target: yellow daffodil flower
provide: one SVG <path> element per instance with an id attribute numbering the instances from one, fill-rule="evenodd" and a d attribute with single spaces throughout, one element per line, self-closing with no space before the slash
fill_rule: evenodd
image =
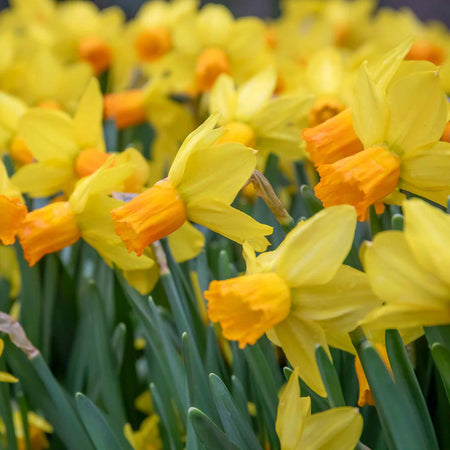
<path id="1" fill-rule="evenodd" d="M 284 389 L 279 402 L 276 423 L 276 430 L 283 450 L 318 450 L 322 449 L 333 450 L 349 450 L 354 449 L 361 435 L 363 426 L 363 420 L 357 408 L 349 407 L 339 407 L 311 415 L 311 397 L 300 397 L 300 389 L 298 375 L 295 370 L 291 375 L 287 384 Z"/>
<path id="2" fill-rule="evenodd" d="M 13 182 L 17 184 L 20 189 L 33 197 L 42 197 L 52 195 L 62 191 L 69 196 L 77 180 L 93 173 L 107 160 L 109 155 L 105 151 L 102 126 L 103 103 L 97 79 L 92 78 L 79 103 L 77 111 L 73 119 L 62 111 L 43 109 L 32 109 L 22 116 L 19 123 L 19 133 L 30 150 L 37 162 L 23 167 L 13 176 Z M 137 167 L 141 168 L 146 166 L 145 158 L 139 156 L 137 151 L 129 149 L 117 158 L 116 164 L 120 164 L 131 159 L 135 160 Z M 137 170 L 135 174 L 137 179 L 141 178 L 141 183 L 137 190 L 145 183 L 147 172 L 140 176 Z"/>
<path id="3" fill-rule="evenodd" d="M 155 414 L 154 414 L 144 419 L 139 428 L 140 429 L 134 432 L 130 425 L 126 423 L 124 433 L 134 450 L 161 450 L 163 447 L 158 427 L 159 421 L 159 417 Z"/>
<path id="4" fill-rule="evenodd" d="M 437 68 L 429 62 L 405 62 L 400 65 L 387 86 L 383 89 L 369 70 L 367 64 L 363 64 L 360 70 L 352 111 L 347 110 L 321 125 L 322 129 L 328 128 L 330 132 L 327 137 L 344 138 L 325 145 L 331 158 L 338 159 L 317 165 L 321 180 L 314 190 L 325 206 L 348 203 L 356 207 L 359 220 L 367 219 L 369 205 L 375 205 L 378 213 L 384 210 L 383 201 L 398 203 L 399 189 L 404 189 L 442 203 L 446 202 L 450 186 L 447 174 L 434 173 L 430 177 L 430 171 L 437 167 L 441 168 L 447 164 L 449 147 L 447 143 L 439 142 L 447 121 L 447 107 L 445 95 L 441 88 Z M 352 122 L 357 139 L 345 131 L 352 128 Z M 319 130 L 314 130 L 308 139 L 315 140 Z M 353 116 L 343 126 L 345 114 Z M 314 150 L 319 151 L 320 144 Z M 337 149 L 330 150 L 334 145 Z"/>
<path id="5" fill-rule="evenodd" d="M 339 206 L 323 210 L 310 219 L 297 225 L 275 251 L 261 254 L 257 258 L 248 246 L 244 246 L 244 254 L 247 264 L 247 275 L 222 281 L 213 281 L 205 295 L 208 302 L 209 317 L 214 322 L 220 322 L 224 336 L 231 340 L 237 340 L 241 348 L 248 344 L 253 344 L 266 332 L 274 342 L 282 347 L 288 359 L 306 383 L 320 395 L 326 395 L 315 357 L 315 348 L 318 343 L 328 350 L 328 344 L 351 351 L 351 344 L 346 333 L 353 330 L 358 322 L 379 302 L 371 291 L 366 275 L 342 263 L 350 249 L 356 224 L 356 214 L 354 208 L 347 206 Z"/>
<path id="6" fill-rule="evenodd" d="M 14 244 L 16 234 L 22 229 L 24 220 L 27 213 L 27 209 L 23 202 L 23 199 L 19 189 L 10 181 L 5 167 L 2 161 L 0 159 L 0 243 L 7 245 Z"/>
<path id="7" fill-rule="evenodd" d="M 146 274 L 147 278 L 153 280 L 151 284 L 156 282 L 155 272 L 157 268 L 151 255 L 147 253 L 139 258 L 135 255 L 129 254 L 119 237 L 115 234 L 113 224 L 110 217 L 111 210 L 121 205 L 120 201 L 108 196 L 114 191 L 123 191 L 128 179 L 133 172 L 133 167 L 131 163 L 124 164 L 120 166 L 113 166 L 114 157 L 110 157 L 108 161 L 93 174 L 79 181 L 75 189 L 67 202 L 58 201 L 28 213 L 25 219 L 23 228 L 19 235 L 20 242 L 24 251 L 25 258 L 31 266 L 46 254 L 52 253 L 72 244 L 81 238 L 98 251 L 109 266 L 115 265 L 122 270 L 132 285 L 138 284 L 140 292 L 148 287 L 150 283 L 145 284 L 141 278 L 141 274 Z"/>
<path id="8" fill-rule="evenodd" d="M 403 203 L 405 222 L 404 232 L 396 231 L 388 231 L 377 234 L 372 244 L 368 246 L 364 254 L 365 266 L 373 291 L 385 303 L 368 315 L 362 323 L 373 329 L 406 328 L 450 324 L 450 290 L 447 269 L 450 259 L 450 252 L 447 244 L 450 234 L 450 216 L 419 199 L 411 199 Z"/>
<path id="9" fill-rule="evenodd" d="M 209 108 L 211 113 L 221 113 L 219 123 L 228 131 L 220 138 L 219 142 L 239 142 L 245 145 L 256 149 L 266 155 L 271 152 L 292 160 L 300 159 L 299 143 L 301 138 L 301 128 L 295 124 L 301 116 L 305 116 L 312 102 L 310 97 L 298 95 L 285 95 L 273 98 L 276 85 L 277 76 L 274 70 L 270 68 L 259 73 L 235 89 L 234 81 L 229 75 L 223 74 L 216 81 L 211 91 L 209 101 Z"/>
<path id="10" fill-rule="evenodd" d="M 211 116 L 206 122 L 188 136 L 178 152 L 167 177 L 123 206 L 115 209 L 111 213 L 117 233 L 125 243 L 129 251 L 134 251 L 140 256 L 147 246 L 181 228 L 188 220 L 208 227 L 214 231 L 240 243 L 247 240 L 259 251 L 264 250 L 269 243 L 264 236 L 271 234 L 273 228 L 260 224 L 245 214 L 230 206 L 239 190 L 249 178 L 256 164 L 255 151 L 238 143 L 215 144 L 226 131 L 222 129 L 214 129 L 218 116 Z"/>

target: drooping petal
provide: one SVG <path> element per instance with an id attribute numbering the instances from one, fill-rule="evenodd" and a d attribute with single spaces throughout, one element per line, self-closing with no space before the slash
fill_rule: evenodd
<path id="1" fill-rule="evenodd" d="M 324 329 L 345 332 L 352 331 L 360 320 L 375 307 L 381 305 L 381 301 L 376 297 L 371 288 L 366 274 L 343 264 L 338 270 L 332 280 L 319 286 L 307 286 L 292 290 L 293 300 L 298 307 L 298 315 L 304 319 L 319 322 Z"/>
<path id="2" fill-rule="evenodd" d="M 183 262 L 191 259 L 197 256 L 202 250 L 205 244 L 205 238 L 203 234 L 187 221 L 177 230 L 172 233 L 168 236 L 169 245 L 174 258 L 178 262 Z"/>
<path id="3" fill-rule="evenodd" d="M 320 345 L 328 351 L 328 347 L 325 334 L 322 328 L 317 324 L 313 322 L 304 320 L 300 317 L 296 310 L 292 310 L 287 319 L 274 327 L 274 331 L 285 354 L 291 364 L 305 383 L 319 395 L 325 397 L 326 393 L 317 364 L 315 354 L 316 345 Z"/>
<path id="4" fill-rule="evenodd" d="M 187 213 L 188 219 L 201 225 L 205 226 L 218 233 L 234 241 L 242 244 L 246 241 L 258 252 L 264 251 L 270 242 L 264 237 L 273 233 L 272 227 L 259 223 L 251 217 L 236 209 L 221 202 L 210 199 L 205 199 L 199 203 L 191 203 L 187 205 Z"/>
<path id="5" fill-rule="evenodd" d="M 88 85 L 79 102 L 77 110 L 74 119 L 74 123 L 75 135 L 80 148 L 95 148 L 104 151 L 103 130 L 102 126 L 103 118 L 103 100 L 99 84 L 97 78 L 91 78 Z"/>
<path id="6" fill-rule="evenodd" d="M 395 81 L 388 90 L 388 99 L 391 106 L 391 113 L 387 138 L 388 145 L 399 154 L 407 153 L 438 141 L 442 135 L 447 119 L 447 100 L 441 87 L 438 72 L 433 70 L 414 72 Z"/>
<path id="7" fill-rule="evenodd" d="M 404 234 L 397 231 L 387 231 L 377 235 L 372 244 L 364 252 L 365 266 L 373 290 L 378 297 L 394 308 L 399 308 L 403 305 L 414 305 L 425 312 L 429 309 L 433 310 L 448 308 L 449 288 L 432 273 L 423 269 L 409 248 Z M 398 327 L 406 328 L 410 326 L 399 322 Z"/>
<path id="8" fill-rule="evenodd" d="M 238 100 L 236 116 L 238 120 L 246 122 L 259 111 L 272 96 L 275 88 L 277 77 L 275 70 L 271 67 L 259 73 L 240 86 L 237 92 L 238 96 Z"/>
<path id="9" fill-rule="evenodd" d="M 350 250 L 356 225 L 356 213 L 355 208 L 345 205 L 324 209 L 305 222 L 299 225 L 287 235 L 278 251 L 277 271 L 292 287 L 310 285 L 323 285 L 332 279 Z"/>
<path id="10" fill-rule="evenodd" d="M 303 418 L 308 415 L 310 405 L 310 401 L 309 397 L 305 398 L 300 398 L 300 390 L 298 376 L 295 370 L 291 375 L 280 398 L 277 411 L 276 428 L 277 434 L 280 440 L 282 450 L 298 450 L 301 439 L 303 430 Z"/>
<path id="11" fill-rule="evenodd" d="M 224 124 L 235 120 L 237 104 L 237 95 L 235 89 L 233 78 L 226 74 L 222 74 L 217 79 L 210 93 L 209 101 L 210 103 L 210 112 L 213 114 L 220 113 L 219 123 Z"/>
<path id="12" fill-rule="evenodd" d="M 29 110 L 19 121 L 19 132 L 33 155 L 39 162 L 58 159 L 65 160 L 72 160 L 76 155 L 79 150 L 72 121 L 68 115 L 60 111 L 39 108 Z"/>
<path id="13" fill-rule="evenodd" d="M 414 255 L 416 260 L 423 269 L 431 272 L 438 276 L 445 283 L 450 283 L 448 275 L 448 269 L 450 266 L 450 216 L 425 202 L 418 199 L 412 199 L 403 203 L 403 208 L 405 219 L 405 231 L 404 235 L 408 244 L 409 248 Z"/>
<path id="14" fill-rule="evenodd" d="M 60 160 L 45 160 L 45 161 L 26 165 L 20 168 L 12 177 L 12 181 L 21 191 L 26 193 L 32 197 L 46 197 L 57 193 L 60 191 L 67 191 L 71 190 L 75 181 L 75 176 L 71 162 Z"/>
<path id="15" fill-rule="evenodd" d="M 212 198 L 223 203 L 230 204 L 234 199 L 239 191 L 249 179 L 256 165 L 256 158 L 254 150 L 237 143 L 230 142 L 192 152 L 186 163 L 183 176 L 177 188 L 186 203 L 194 202 L 198 202 L 202 199 Z"/>
<path id="16" fill-rule="evenodd" d="M 363 419 L 357 408 L 349 407 L 339 407 L 311 415 L 304 420 L 304 429 L 299 448 L 303 450 L 315 450 L 319 449 L 336 450 L 350 450 L 354 449 L 361 435 L 363 424 Z"/>
<path id="17" fill-rule="evenodd" d="M 374 145 L 383 143 L 387 130 L 389 115 L 389 109 L 386 96 L 382 89 L 375 83 L 368 71 L 366 63 L 361 66 L 358 77 L 356 87 L 356 94 L 353 101 L 352 110 L 353 124 L 355 131 L 366 149 Z"/>

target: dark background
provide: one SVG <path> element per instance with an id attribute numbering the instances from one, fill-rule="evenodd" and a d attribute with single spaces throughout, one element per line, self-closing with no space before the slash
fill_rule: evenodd
<path id="1" fill-rule="evenodd" d="M 450 27 L 450 0 L 379 0 L 379 6 L 389 6 L 397 8 L 408 6 L 423 20 L 437 19 L 445 23 Z M 224 4 L 230 8 L 236 16 L 255 15 L 262 17 L 276 17 L 278 13 L 278 0 L 233 0 L 211 1 L 203 0 L 201 4 L 210 3 L 220 3 Z M 123 8 L 129 17 L 133 16 L 143 2 L 143 0 L 95 0 L 95 3 L 101 7 L 105 7 L 113 5 L 117 5 Z M 0 0 L 0 8 L 5 8 L 8 4 L 8 0 Z"/>

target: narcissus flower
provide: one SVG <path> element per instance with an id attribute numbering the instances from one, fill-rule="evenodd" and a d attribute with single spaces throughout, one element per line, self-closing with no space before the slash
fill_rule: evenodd
<path id="1" fill-rule="evenodd" d="M 129 254 L 120 239 L 115 233 L 110 216 L 111 209 L 118 207 L 122 202 L 108 196 L 114 191 L 122 191 L 133 170 L 132 163 L 112 167 L 114 157 L 110 157 L 108 161 L 93 174 L 79 181 L 75 189 L 67 202 L 58 201 L 28 213 L 19 236 L 26 260 L 32 265 L 45 255 L 60 250 L 82 238 L 90 245 L 95 248 L 109 266 L 114 265 L 133 276 L 140 271 L 147 271 L 147 278 L 151 277 L 151 271 L 156 269 L 153 259 L 146 254 L 139 258 L 135 255 Z"/>
<path id="2" fill-rule="evenodd" d="M 61 191 L 69 196 L 78 179 L 85 177 L 93 173 L 106 162 L 109 156 L 105 151 L 102 126 L 103 110 L 103 102 L 98 81 L 92 78 L 79 103 L 77 111 L 73 119 L 62 111 L 43 109 L 32 109 L 23 115 L 19 123 L 19 132 L 37 162 L 23 167 L 14 174 L 13 181 L 21 190 L 33 197 L 42 197 L 52 195 Z M 138 151 L 128 150 L 116 159 L 115 163 L 120 165 L 126 160 L 130 159 L 129 153 Z M 146 163 L 143 156 L 137 165 L 145 167 Z"/>
<path id="3" fill-rule="evenodd" d="M 277 414 L 276 429 L 283 450 L 317 450 L 321 449 L 334 450 L 351 450 L 355 447 L 361 435 L 363 424 L 363 420 L 357 408 L 349 407 L 342 407 L 334 408 L 315 414 L 311 414 L 311 397 L 300 397 L 300 390 L 298 374 L 295 370 L 291 375 L 280 398 Z"/>
<path id="4" fill-rule="evenodd" d="M 7 245 L 14 243 L 16 234 L 21 230 L 27 212 L 27 208 L 24 204 L 20 191 L 9 179 L 6 169 L 2 161 L 0 159 L 0 243 Z"/>
<path id="5" fill-rule="evenodd" d="M 212 281 L 206 295 L 210 320 L 221 323 L 223 335 L 229 340 L 237 340 L 241 348 L 253 344 L 266 332 L 274 342 L 282 347 L 292 365 L 298 370 L 301 377 L 309 386 L 321 395 L 326 395 L 315 357 L 315 348 L 318 343 L 328 350 L 328 344 L 348 350 L 351 345 L 346 334 L 356 327 L 357 321 L 363 318 L 379 302 L 371 291 L 365 274 L 342 264 L 350 249 L 356 224 L 356 214 L 354 208 L 347 206 L 339 206 L 323 210 L 308 220 L 297 225 L 275 251 L 261 254 L 257 258 L 249 246 L 244 246 L 244 254 L 247 264 L 247 275 L 222 281 Z"/>
<path id="6" fill-rule="evenodd" d="M 296 123 L 300 117 L 305 116 L 312 103 L 311 96 L 295 95 L 285 95 L 273 98 L 276 85 L 277 76 L 274 70 L 270 68 L 259 73 L 237 88 L 229 75 L 222 74 L 215 83 L 209 97 L 209 108 L 211 113 L 221 113 L 218 123 L 228 130 L 220 139 L 218 143 L 227 142 L 239 142 L 245 145 L 256 149 L 266 155 L 271 152 L 292 160 L 299 159 L 301 155 L 299 145 L 301 130 Z"/>
<path id="7" fill-rule="evenodd" d="M 439 142 L 447 121 L 447 111 L 445 95 L 441 88 L 437 69 L 433 64 L 426 62 L 404 62 L 399 68 L 386 90 L 382 89 L 364 63 L 360 71 L 352 113 L 354 129 L 364 148 L 352 155 L 333 153 L 339 159 L 317 166 L 322 181 L 315 187 L 316 195 L 320 198 L 325 206 L 340 204 L 351 204 L 357 209 L 359 221 L 368 218 L 368 208 L 372 205 L 379 205 L 384 201 L 398 203 L 402 197 L 397 190 L 403 189 L 431 199 L 442 204 L 447 197 L 450 187 L 448 176 L 444 173 L 440 174 L 437 169 L 447 164 L 449 147 L 447 143 Z M 348 146 L 336 145 L 340 151 Z M 344 114 L 334 117 L 334 121 Z M 322 126 L 328 126 L 326 121 Z"/>
<path id="8" fill-rule="evenodd" d="M 450 262 L 449 238 L 450 234 L 450 216 L 419 199 L 411 199 L 403 203 L 405 222 L 404 232 L 396 231 L 388 231 L 377 234 L 372 244 L 368 246 L 364 253 L 365 268 L 373 290 L 384 304 L 370 313 L 362 322 L 372 329 L 405 328 L 450 324 L 450 287 L 448 281 L 448 269 Z"/>
<path id="9" fill-rule="evenodd" d="M 129 251 L 134 251 L 140 256 L 147 246 L 181 228 L 188 220 L 208 227 L 212 230 L 240 243 L 247 241 L 259 251 L 264 250 L 269 243 L 264 236 L 271 234 L 273 228 L 260 224 L 245 214 L 230 206 L 238 192 L 249 178 L 255 166 L 256 160 L 254 150 L 237 143 L 216 144 L 219 138 L 225 133 L 224 129 L 213 129 L 217 121 L 217 116 L 211 116 L 206 122 L 188 136 L 178 152 L 167 177 L 123 206 L 115 209 L 111 213 L 117 233 L 125 243 Z"/>

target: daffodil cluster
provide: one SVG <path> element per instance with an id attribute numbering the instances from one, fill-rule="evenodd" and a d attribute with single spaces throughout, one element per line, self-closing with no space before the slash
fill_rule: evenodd
<path id="1" fill-rule="evenodd" d="M 131 20 L 117 6 L 101 10 L 89 1 L 15 0 L 0 16 L 0 332 L 6 335 L 0 341 L 0 381 L 8 383 L 0 386 L 0 448 L 108 448 L 161 449 L 243 448 L 260 449 L 447 448 L 450 444 L 438 414 L 448 411 L 450 396 L 450 102 L 450 32 L 440 23 L 422 23 L 410 10 L 379 9 L 373 0 L 283 0 L 279 18 L 235 17 L 225 6 L 192 0 L 148 1 Z"/>

